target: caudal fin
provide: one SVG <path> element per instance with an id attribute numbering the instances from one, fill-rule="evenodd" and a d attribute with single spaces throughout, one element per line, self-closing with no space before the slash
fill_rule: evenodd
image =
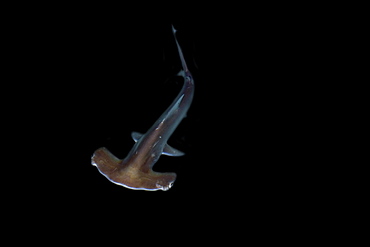
<path id="1" fill-rule="evenodd" d="M 176 35 L 177 30 L 175 29 L 173 25 L 172 26 L 172 30 L 175 40 L 178 50 L 180 58 L 184 72 L 187 73 L 189 72 L 188 68 L 183 55 L 182 50 L 177 40 Z"/>

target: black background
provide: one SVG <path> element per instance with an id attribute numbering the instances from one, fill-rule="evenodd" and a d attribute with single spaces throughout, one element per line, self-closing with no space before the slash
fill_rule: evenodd
<path id="1" fill-rule="evenodd" d="M 171 224 L 175 221 L 211 222 L 247 216 L 255 220 L 267 217 L 280 217 L 277 211 L 295 211 L 306 200 L 299 196 L 315 183 L 297 186 L 311 169 L 311 154 L 321 150 L 301 141 L 314 137 L 318 123 L 310 117 L 309 107 L 315 104 L 315 98 L 309 95 L 315 65 L 309 60 L 315 57 L 315 44 L 318 40 L 309 35 L 308 24 L 303 20 L 297 21 L 304 10 L 289 15 L 270 6 L 249 6 L 248 11 L 228 17 L 221 12 L 202 10 L 195 13 L 182 10 L 146 13 L 122 7 L 89 5 L 85 6 L 50 6 L 46 11 L 35 6 L 19 8 L 7 19 L 4 51 L 9 55 L 4 69 L 9 75 L 7 83 L 11 87 L 3 93 L 12 97 L 4 106 L 10 125 L 8 129 L 12 137 L 7 146 L 14 165 L 7 166 L 11 171 L 9 186 L 21 185 L 19 195 L 29 204 L 45 209 L 52 208 L 57 215 L 71 219 L 71 211 L 90 219 L 102 218 L 115 221 L 127 212 L 150 214 L 154 211 L 154 221 L 161 217 L 161 223 Z M 195 93 L 193 102 L 188 114 L 169 141 L 170 145 L 186 153 L 183 157 L 161 157 L 153 170 L 177 173 L 178 179 L 169 191 L 150 192 L 130 190 L 111 183 L 91 165 L 91 156 L 96 149 L 104 146 L 119 158 L 124 158 L 134 144 L 130 135 L 132 131 L 145 132 L 171 103 L 181 89 L 182 79 L 174 76 L 180 71 L 181 66 L 170 25 L 175 26 L 189 69 L 195 78 Z M 88 210 L 94 210 L 97 214 L 91 215 Z"/>

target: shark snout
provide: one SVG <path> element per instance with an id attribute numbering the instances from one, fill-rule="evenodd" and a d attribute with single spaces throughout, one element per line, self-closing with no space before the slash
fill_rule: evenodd
<path id="1" fill-rule="evenodd" d="M 101 173 L 112 182 L 116 184 L 127 188 L 139 190 L 163 190 L 165 191 L 171 188 L 174 183 L 176 179 L 176 173 L 162 173 L 156 172 L 151 169 L 141 169 L 133 163 L 125 163 L 121 160 L 116 157 L 105 148 L 100 148 L 94 152 L 94 154 L 92 157 L 92 164 L 97 167 L 100 173 Z"/>

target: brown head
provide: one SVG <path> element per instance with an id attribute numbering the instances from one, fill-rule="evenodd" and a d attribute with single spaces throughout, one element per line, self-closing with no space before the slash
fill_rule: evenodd
<path id="1" fill-rule="evenodd" d="M 176 173 L 163 173 L 155 172 L 151 169 L 143 169 L 139 164 L 129 161 L 126 163 L 116 157 L 105 148 L 100 148 L 95 151 L 92 157 L 92 165 L 96 166 L 100 172 L 112 182 L 119 185 L 132 189 L 153 190 L 167 190 L 171 188 L 173 184 L 176 179 Z"/>

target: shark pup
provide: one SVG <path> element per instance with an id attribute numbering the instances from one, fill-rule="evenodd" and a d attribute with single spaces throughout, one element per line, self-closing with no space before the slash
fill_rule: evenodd
<path id="1" fill-rule="evenodd" d="M 160 173 L 152 170 L 153 165 L 157 162 L 161 155 L 176 156 L 182 156 L 184 153 L 169 146 L 167 142 L 169 138 L 185 116 L 191 104 L 194 92 L 194 81 L 192 76 L 188 69 L 180 46 L 176 38 L 176 31 L 172 26 L 172 29 L 183 69 L 179 73 L 184 79 L 184 84 L 180 92 L 173 102 L 148 131 L 145 135 L 136 132 L 132 132 L 132 137 L 136 143 L 135 144 L 125 159 L 121 160 L 116 157 L 105 148 L 100 148 L 93 153 L 92 160 L 92 165 L 96 166 L 101 174 L 103 174 L 107 179 L 116 184 L 130 189 L 154 191 L 155 190 L 167 190 L 171 188 L 176 178 L 176 173 Z"/>

